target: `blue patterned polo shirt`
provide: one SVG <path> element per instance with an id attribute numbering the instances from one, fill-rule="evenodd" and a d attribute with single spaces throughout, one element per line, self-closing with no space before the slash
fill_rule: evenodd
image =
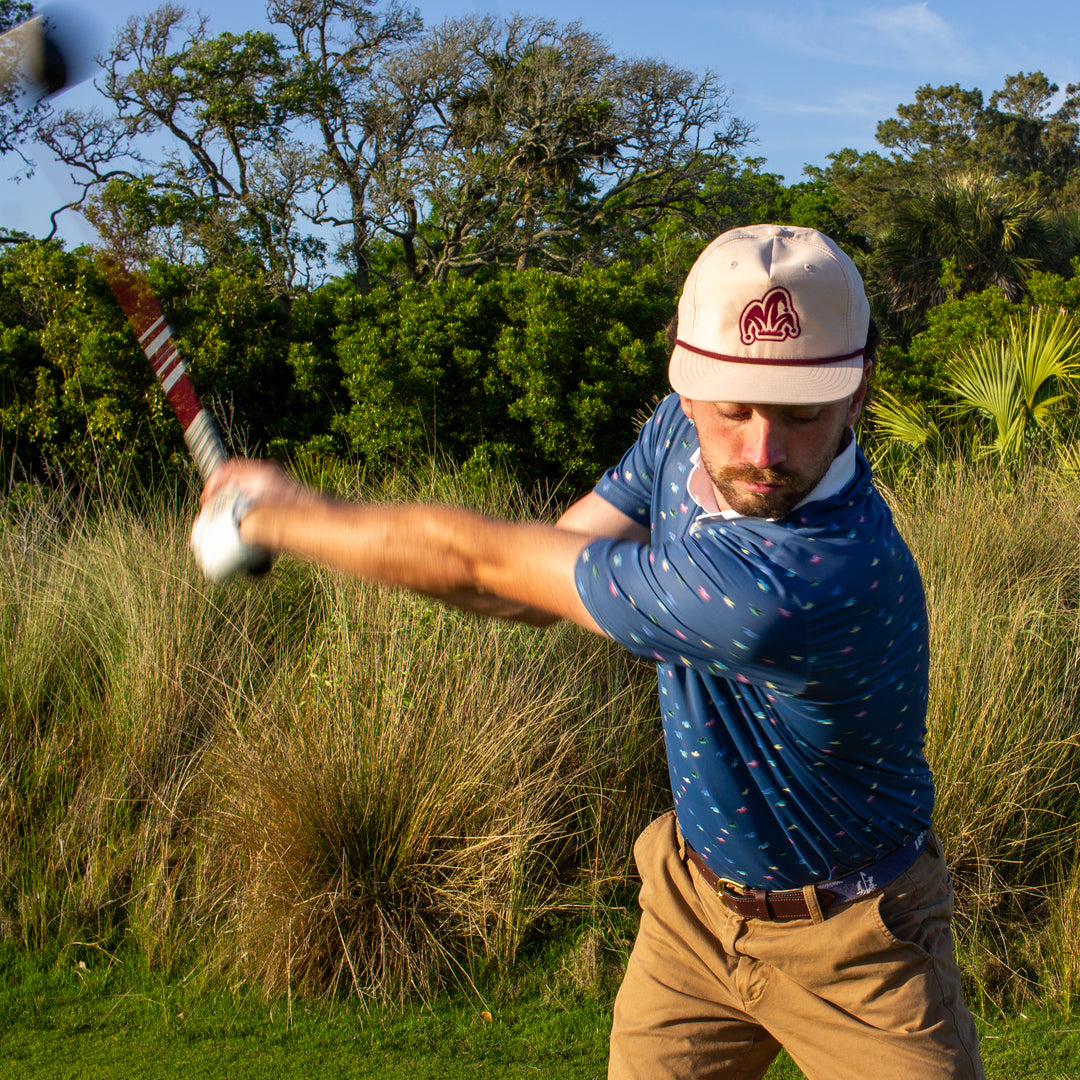
<path id="1" fill-rule="evenodd" d="M 604 632 L 639 656 L 656 661 L 671 786 L 682 833 L 718 876 L 749 887 L 783 889 L 834 878 L 871 864 L 930 825 L 934 786 L 923 752 L 928 686 L 928 628 L 921 577 L 862 456 L 851 447 L 847 475 L 819 487 L 784 519 L 772 520 L 706 512 L 688 491 L 698 447 L 695 430 L 672 394 L 660 406 L 617 468 L 605 475 L 595 490 L 605 500 L 653 530 L 650 545 L 605 538 L 586 547 L 576 567 L 577 592 Z"/>

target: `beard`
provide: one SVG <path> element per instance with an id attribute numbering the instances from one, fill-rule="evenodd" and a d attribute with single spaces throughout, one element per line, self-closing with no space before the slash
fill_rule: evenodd
<path id="1" fill-rule="evenodd" d="M 784 517 L 793 510 L 821 479 L 819 475 L 809 479 L 781 467 L 760 470 L 750 467 L 729 467 L 709 471 L 710 479 L 728 506 L 743 516 L 775 519 Z M 767 492 L 748 491 L 740 485 L 747 483 L 770 485 L 771 490 Z"/>
<path id="2" fill-rule="evenodd" d="M 780 427 L 781 440 L 762 454 L 763 468 L 752 464 L 743 455 L 742 433 L 736 425 L 713 415 L 718 406 L 684 400 L 684 411 L 698 429 L 700 460 L 711 482 L 721 509 L 725 506 L 746 517 L 779 519 L 785 517 L 809 495 L 826 474 L 835 458 L 853 439 L 848 424 L 851 404 L 843 402 L 824 406 L 809 426 Z M 784 423 L 781 406 L 774 407 L 782 414 L 774 417 L 771 406 L 758 406 L 769 425 Z M 765 464 L 771 457 L 775 464 Z"/>

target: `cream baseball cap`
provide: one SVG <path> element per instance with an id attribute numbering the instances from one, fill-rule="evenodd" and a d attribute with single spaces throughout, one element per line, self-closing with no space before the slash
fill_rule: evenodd
<path id="1" fill-rule="evenodd" d="M 862 378 L 870 312 L 861 277 L 850 258 L 828 237 L 814 229 L 776 225 L 757 225 L 728 231 L 713 241 L 697 259 L 685 282 L 678 309 L 678 335 L 669 366 L 669 379 L 674 391 L 694 400 L 771 404 L 823 404 L 842 400 L 856 391 Z"/>

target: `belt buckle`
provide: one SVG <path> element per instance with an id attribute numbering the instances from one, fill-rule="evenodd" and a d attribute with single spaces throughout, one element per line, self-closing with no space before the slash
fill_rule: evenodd
<path id="1" fill-rule="evenodd" d="M 748 889 L 745 885 L 728 879 L 718 877 L 718 890 L 722 892 L 726 889 L 734 890 L 741 896 L 752 894 L 753 890 Z"/>

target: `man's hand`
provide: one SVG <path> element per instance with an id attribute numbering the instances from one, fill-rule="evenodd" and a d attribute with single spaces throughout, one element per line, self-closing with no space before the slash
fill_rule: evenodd
<path id="1" fill-rule="evenodd" d="M 209 579 L 222 583 L 240 572 L 261 573 L 269 569 L 275 553 L 265 546 L 246 542 L 240 532 L 242 521 L 255 506 L 265 504 L 279 505 L 299 501 L 303 490 L 276 464 L 257 461 L 233 460 L 215 468 L 201 495 L 201 508 L 193 523 L 191 545 L 198 566 Z"/>
<path id="2" fill-rule="evenodd" d="M 235 489 L 243 492 L 249 503 L 249 508 L 264 504 L 280 505 L 298 501 L 304 497 L 304 489 L 291 478 L 277 463 L 251 459 L 233 459 L 216 468 L 205 485 L 200 501 L 204 507 L 224 489 Z"/>
<path id="3" fill-rule="evenodd" d="M 252 504 L 241 488 L 220 488 L 216 495 L 204 502 L 201 510 L 192 524 L 191 545 L 197 564 L 207 578 L 222 583 L 242 571 L 254 571 L 269 568 L 270 554 L 266 549 L 246 543 L 241 538 L 239 529 L 241 521 Z"/>

